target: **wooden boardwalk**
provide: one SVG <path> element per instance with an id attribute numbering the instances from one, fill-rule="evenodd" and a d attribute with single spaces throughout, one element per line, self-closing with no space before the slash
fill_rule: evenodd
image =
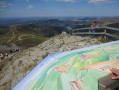
<path id="1" fill-rule="evenodd" d="M 95 29 L 103 29 L 105 31 L 103 32 L 94 32 L 96 33 L 92 32 L 91 31 L 92 28 L 90 27 L 86 27 L 88 28 L 84 28 L 76 29 L 72 30 L 72 34 L 77 35 L 102 35 L 112 37 L 116 39 L 119 39 L 119 35 L 111 34 L 112 33 L 107 33 L 107 29 L 113 30 L 114 31 L 118 31 L 119 33 L 119 28 L 106 27 L 102 27 L 94 28 Z M 82 32 L 82 30 L 90 30 L 86 32 Z M 78 32 L 75 32 L 76 31 Z M 81 32 L 80 33 L 80 31 L 81 31 Z"/>

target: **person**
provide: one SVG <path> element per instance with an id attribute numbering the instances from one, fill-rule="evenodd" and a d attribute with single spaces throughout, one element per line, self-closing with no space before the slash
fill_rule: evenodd
<path id="1" fill-rule="evenodd" d="M 1 52 L 0 57 L 1 55 L 1 60 L 4 60 L 4 56 Z"/>
<path id="2" fill-rule="evenodd" d="M 112 77 L 112 79 L 119 79 L 119 69 L 113 68 L 109 70 L 111 71 L 111 72 L 117 75 L 117 76 Z"/>
<path id="3" fill-rule="evenodd" d="M 21 52 L 21 49 L 19 49 L 19 52 Z"/>
<path id="4" fill-rule="evenodd" d="M 97 22 L 95 20 L 94 22 L 91 26 L 92 28 L 91 29 L 94 34 L 95 32 L 95 28 L 98 27 Z M 95 35 L 93 35 L 95 34 L 91 35 L 91 38 L 94 38 Z"/>
<path id="5" fill-rule="evenodd" d="M 10 51 L 11 55 L 13 52 L 13 50 L 11 48 Z"/>
<path id="6" fill-rule="evenodd" d="M 8 53 L 5 53 L 5 56 L 8 57 Z"/>
<path id="7" fill-rule="evenodd" d="M 2 59 L 2 57 L 0 53 L 0 62 Z"/>

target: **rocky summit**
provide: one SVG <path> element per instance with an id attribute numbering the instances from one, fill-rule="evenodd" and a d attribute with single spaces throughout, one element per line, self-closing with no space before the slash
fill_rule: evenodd
<path id="1" fill-rule="evenodd" d="M 37 65 L 44 59 L 47 55 L 62 52 L 77 49 L 81 48 L 86 47 L 97 44 L 100 44 L 100 42 L 96 39 L 95 38 L 93 39 L 89 37 L 84 37 L 72 35 L 66 34 L 62 34 L 55 36 L 48 40 L 42 43 L 35 47 L 30 48 L 26 50 L 22 51 L 18 53 L 17 53 L 11 57 L 8 58 L 4 61 L 0 62 L 1 63 L 7 62 L 3 65 L 3 66 L 0 72 L 0 90 L 10 90 L 12 88 L 22 79 Z"/>

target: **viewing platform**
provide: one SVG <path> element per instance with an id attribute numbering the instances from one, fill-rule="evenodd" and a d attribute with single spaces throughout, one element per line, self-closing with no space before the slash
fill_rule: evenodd
<path id="1" fill-rule="evenodd" d="M 119 39 L 119 35 L 114 34 L 112 33 L 108 33 L 107 30 L 110 30 L 115 31 L 119 33 L 119 28 L 106 27 L 102 27 L 92 28 L 96 30 L 98 29 L 102 29 L 104 31 L 102 32 L 91 32 L 92 30 L 91 31 L 92 27 L 87 27 L 87 28 L 73 29 L 72 32 L 73 35 L 102 35 L 112 37 L 116 39 Z M 83 33 L 84 30 L 89 30 L 84 32 Z"/>

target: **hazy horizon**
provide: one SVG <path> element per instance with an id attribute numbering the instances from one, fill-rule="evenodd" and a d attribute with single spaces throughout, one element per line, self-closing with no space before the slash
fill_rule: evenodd
<path id="1" fill-rule="evenodd" d="M 5 18 L 65 18 L 70 17 L 68 18 L 73 17 L 81 18 L 90 17 L 119 17 L 119 15 L 114 15 L 116 16 L 9 16 L 5 17 L 7 16 L 3 17 L 5 16 L 0 16 L 0 19 Z"/>

